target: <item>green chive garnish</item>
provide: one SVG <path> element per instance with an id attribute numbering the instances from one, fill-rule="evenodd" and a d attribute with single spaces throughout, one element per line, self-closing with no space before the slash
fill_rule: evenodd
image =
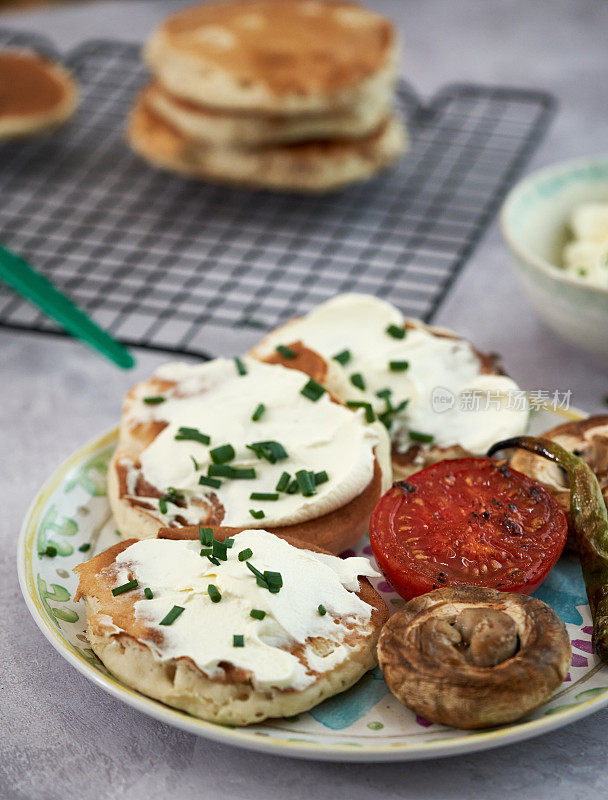
<path id="1" fill-rule="evenodd" d="M 257 584 L 263 588 L 269 588 L 265 577 L 263 573 L 262 573 L 248 561 L 246 561 L 246 565 L 249 570 L 255 575 Z"/>
<path id="2" fill-rule="evenodd" d="M 208 588 L 208 594 L 212 602 L 216 603 L 220 602 L 222 596 L 220 592 L 215 585 L 209 583 Z"/>
<path id="3" fill-rule="evenodd" d="M 215 557 L 212 555 L 207 555 L 208 560 L 215 566 L 219 566 L 220 565 L 220 561 Z"/>
<path id="4" fill-rule="evenodd" d="M 284 471 L 281 476 L 275 488 L 279 492 L 285 492 L 289 485 L 290 479 L 290 475 L 288 472 Z"/>
<path id="5" fill-rule="evenodd" d="M 322 469 L 322 471 L 315 473 L 314 474 L 315 486 L 317 486 L 328 481 L 329 477 L 326 471 Z"/>
<path id="6" fill-rule="evenodd" d="M 396 339 L 403 339 L 406 334 L 406 329 L 393 324 L 391 324 L 386 328 L 385 332 L 390 336 Z"/>
<path id="7" fill-rule="evenodd" d="M 326 392 L 326 389 L 317 382 L 311 378 L 305 385 L 301 390 L 301 394 L 309 399 L 314 402 L 318 401 L 321 396 Z"/>
<path id="8" fill-rule="evenodd" d="M 233 646 L 236 647 L 244 647 L 244 636 L 235 634 L 234 636 L 233 634 Z"/>
<path id="9" fill-rule="evenodd" d="M 255 468 L 250 468 L 232 468 L 232 472 L 230 476 L 233 479 L 256 479 L 256 473 Z"/>
<path id="10" fill-rule="evenodd" d="M 149 587 L 145 587 L 147 588 L 144 588 L 144 595 L 146 599 L 153 599 L 154 596 L 152 591 Z"/>
<path id="11" fill-rule="evenodd" d="M 199 553 L 201 557 L 208 557 L 212 555 L 213 555 L 213 551 L 212 547 L 204 547 L 200 549 L 200 553 Z"/>
<path id="12" fill-rule="evenodd" d="M 281 573 L 272 571 L 264 571 L 264 577 L 268 585 L 269 589 L 272 593 L 277 593 L 283 587 L 283 582 Z"/>
<path id="13" fill-rule="evenodd" d="M 265 410 L 265 406 L 263 403 L 259 403 L 251 417 L 252 421 L 259 421 Z"/>
<path id="14" fill-rule="evenodd" d="M 288 458 L 288 454 L 282 445 L 275 441 L 268 441 L 256 442 L 246 446 L 246 448 L 252 450 L 258 458 L 266 460 L 270 463 L 274 464 L 276 461 Z"/>
<path id="15" fill-rule="evenodd" d="M 84 543 L 77 549 L 81 552 L 86 552 L 91 548 L 91 544 L 89 543 Z"/>
<path id="16" fill-rule="evenodd" d="M 388 400 L 392 394 L 392 390 L 390 388 L 386 388 L 376 392 L 376 396 L 383 399 Z"/>
<path id="17" fill-rule="evenodd" d="M 232 467 L 227 464 L 212 464 L 208 466 L 207 475 L 213 477 L 231 477 L 232 473 Z"/>
<path id="18" fill-rule="evenodd" d="M 253 555 L 253 551 L 249 548 L 246 548 L 238 553 L 238 560 L 242 562 L 247 560 L 248 559 Z"/>
<path id="19" fill-rule="evenodd" d="M 223 464 L 234 459 L 235 455 L 235 451 L 232 445 L 228 444 L 225 444 L 211 450 L 209 452 L 210 457 L 214 464 Z"/>
<path id="20" fill-rule="evenodd" d="M 166 626 L 173 624 L 175 621 L 181 614 L 184 610 L 184 607 L 174 605 L 173 607 L 167 614 L 159 624 Z"/>
<path id="21" fill-rule="evenodd" d="M 189 456 L 192 461 L 193 465 L 195 471 L 198 471 L 200 468 L 200 466 L 196 459 L 191 455 Z"/>
<path id="22" fill-rule="evenodd" d="M 296 494 L 299 489 L 299 485 L 297 479 L 294 478 L 289 485 L 287 489 L 287 494 Z"/>
<path id="23" fill-rule="evenodd" d="M 350 380 L 353 385 L 361 390 L 366 390 L 366 385 L 363 376 L 359 373 L 355 373 L 350 376 Z"/>
<path id="24" fill-rule="evenodd" d="M 409 368 L 409 361 L 389 361 L 389 369 L 394 372 L 405 371 Z"/>
<path id="25" fill-rule="evenodd" d="M 282 356 L 287 359 L 293 359 L 297 357 L 297 353 L 289 347 L 282 345 L 278 345 L 276 348 L 276 352 Z"/>
<path id="26" fill-rule="evenodd" d="M 56 556 L 58 551 L 56 546 L 54 545 L 48 544 L 43 554 L 51 558 Z"/>
<path id="27" fill-rule="evenodd" d="M 236 357 L 234 361 L 237 371 L 240 376 L 243 376 L 247 374 L 247 370 L 245 366 L 240 358 Z"/>
<path id="28" fill-rule="evenodd" d="M 218 488 L 222 485 L 220 480 L 215 478 L 204 476 L 200 476 L 198 481 L 199 485 L 203 485 L 208 486 L 214 488 Z"/>
<path id="29" fill-rule="evenodd" d="M 209 527 L 205 527 L 199 526 L 199 538 L 201 545 L 209 547 L 213 544 L 214 536 L 213 529 Z"/>
<path id="30" fill-rule="evenodd" d="M 164 497 L 160 497 L 162 498 L 159 498 L 159 510 L 160 510 L 162 514 L 167 514 L 167 505 L 166 501 Z"/>
<path id="31" fill-rule="evenodd" d="M 422 443 L 426 443 L 431 444 L 434 440 L 434 435 L 421 432 L 413 430 L 409 430 L 408 434 L 411 440 Z"/>
<path id="32" fill-rule="evenodd" d="M 227 549 L 228 547 L 225 542 L 214 540 L 212 547 L 213 556 L 220 560 L 225 561 L 227 560 Z"/>
<path id="33" fill-rule="evenodd" d="M 166 398 L 161 396 L 151 396 L 143 398 L 143 403 L 150 405 L 154 405 L 159 404 L 165 402 Z"/>
<path id="34" fill-rule="evenodd" d="M 318 608 L 318 612 L 320 616 L 324 616 L 327 612 L 325 607 L 321 604 L 319 604 Z"/>
<path id="35" fill-rule="evenodd" d="M 299 470 L 295 476 L 299 487 L 304 497 L 312 496 L 316 493 L 315 488 L 315 483 L 314 474 L 306 470 Z"/>
<path id="36" fill-rule="evenodd" d="M 258 510 L 250 509 L 249 512 L 251 516 L 255 519 L 261 519 L 265 517 L 265 514 L 263 510 Z"/>
<path id="37" fill-rule="evenodd" d="M 128 591 L 138 587 L 138 581 L 134 579 L 122 585 L 112 589 L 112 595 L 117 596 Z"/>
<path id="38" fill-rule="evenodd" d="M 251 500 L 269 501 L 278 501 L 279 497 L 278 493 L 271 493 L 253 492 L 249 495 Z"/>
<path id="39" fill-rule="evenodd" d="M 333 356 L 333 360 L 335 360 L 344 366 L 351 360 L 351 355 L 350 350 L 346 349 Z"/>
<path id="40" fill-rule="evenodd" d="M 227 548 L 232 548 L 234 544 L 234 539 L 230 538 L 228 538 L 224 540 L 224 544 L 225 544 Z"/>
<path id="41" fill-rule="evenodd" d="M 250 617 L 254 618 L 255 619 L 262 620 L 266 617 L 266 612 L 262 610 L 258 609 L 251 609 L 250 613 Z"/>
<path id="42" fill-rule="evenodd" d="M 346 406 L 352 409 L 357 409 L 361 408 L 365 410 L 365 418 L 368 423 L 374 422 L 376 417 L 373 408 L 369 402 L 361 401 L 347 401 Z"/>
<path id="43" fill-rule="evenodd" d="M 205 445 L 208 445 L 211 441 L 209 436 L 201 432 L 197 428 L 184 427 L 180 427 L 174 438 L 177 441 L 196 441 Z"/>

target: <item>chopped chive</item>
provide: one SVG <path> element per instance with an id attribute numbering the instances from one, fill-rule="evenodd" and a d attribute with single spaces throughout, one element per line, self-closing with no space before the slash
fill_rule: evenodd
<path id="1" fill-rule="evenodd" d="M 326 471 L 323 470 L 314 474 L 315 487 L 328 481 L 329 477 Z"/>
<path id="2" fill-rule="evenodd" d="M 402 371 L 406 371 L 409 367 L 409 361 L 389 361 L 389 369 L 395 372 Z"/>
<path id="3" fill-rule="evenodd" d="M 275 488 L 279 492 L 286 492 L 289 485 L 290 479 L 290 475 L 288 472 L 284 471 L 281 476 Z"/>
<path id="4" fill-rule="evenodd" d="M 209 453 L 210 457 L 214 464 L 223 464 L 234 459 L 235 455 L 235 451 L 232 445 L 226 444 L 210 450 Z"/>
<path id="5" fill-rule="evenodd" d="M 147 588 L 144 588 L 144 595 L 146 599 L 153 599 L 154 596 L 152 591 L 149 587 L 145 587 Z"/>
<path id="6" fill-rule="evenodd" d="M 299 470 L 295 476 L 299 487 L 304 497 L 312 496 L 316 493 L 315 488 L 314 474 L 306 470 Z"/>
<path id="7" fill-rule="evenodd" d="M 333 356 L 333 360 L 335 360 L 339 363 L 344 366 L 351 360 L 351 355 L 350 350 L 346 349 Z"/>
<path id="8" fill-rule="evenodd" d="M 258 459 L 263 459 L 273 464 L 277 461 L 288 458 L 288 454 L 282 445 L 278 442 L 271 440 L 269 441 L 255 442 L 249 445 L 246 445 L 246 448 L 252 450 L 254 452 Z"/>
<path id="9" fill-rule="evenodd" d="M 115 529 L 115 531 L 114 531 L 117 536 L 121 537 L 122 535 L 120 531 L 121 530 Z"/>
<path id="10" fill-rule="evenodd" d="M 299 485 L 298 480 L 294 478 L 289 485 L 287 489 L 287 494 L 296 494 L 299 489 Z"/>
<path id="11" fill-rule="evenodd" d="M 195 471 L 198 471 L 200 468 L 200 466 L 196 459 L 191 455 L 189 456 L 192 461 L 193 465 Z"/>
<path id="12" fill-rule="evenodd" d="M 251 467 L 246 468 L 232 468 L 232 472 L 230 477 L 234 479 L 252 479 L 256 478 L 256 473 L 255 468 Z"/>
<path id="13" fill-rule="evenodd" d="M 391 324 L 386 328 L 385 332 L 391 337 L 396 339 L 400 339 L 400 340 L 404 338 L 406 334 L 406 329 L 393 324 Z"/>
<path id="14" fill-rule="evenodd" d="M 255 519 L 261 519 L 265 517 L 265 514 L 263 510 L 258 510 L 250 509 L 249 512 L 251 516 Z"/>
<path id="15" fill-rule="evenodd" d="M 46 548 L 42 554 L 52 558 L 56 556 L 58 551 L 56 546 L 54 545 L 49 544 Z"/>
<path id="16" fill-rule="evenodd" d="M 283 345 L 279 345 L 275 348 L 277 353 L 278 353 L 282 356 L 287 359 L 293 359 L 297 357 L 297 353 L 289 347 Z"/>
<path id="17" fill-rule="evenodd" d="M 236 647 L 244 647 L 244 636 L 235 634 L 234 636 L 233 634 L 233 646 Z"/>
<path id="18" fill-rule="evenodd" d="M 237 371 L 240 376 L 243 376 L 247 374 L 247 370 L 241 359 L 235 356 L 234 361 Z"/>
<path id="19" fill-rule="evenodd" d="M 252 421 L 259 421 L 265 410 L 265 405 L 261 402 L 256 408 L 251 417 Z"/>
<path id="20" fill-rule="evenodd" d="M 363 391 L 366 389 L 365 381 L 361 373 L 355 373 L 350 376 L 350 380 L 353 385 Z"/>
<path id="21" fill-rule="evenodd" d="M 263 573 L 261 572 L 253 565 L 248 561 L 246 561 L 246 565 L 249 570 L 255 575 L 257 579 L 262 581 L 265 582 L 265 578 Z"/>
<path id="22" fill-rule="evenodd" d="M 220 561 L 215 557 L 212 555 L 207 555 L 208 560 L 215 566 L 219 566 L 220 565 Z"/>
<path id="23" fill-rule="evenodd" d="M 352 409 L 357 409 L 362 408 L 365 412 L 365 418 L 368 423 L 374 422 L 376 417 L 373 408 L 369 402 L 361 401 L 347 401 L 346 406 Z"/>
<path id="24" fill-rule="evenodd" d="M 301 390 L 300 394 L 301 394 L 309 399 L 314 402 L 318 401 L 321 396 L 326 392 L 326 389 L 317 382 L 311 378 L 305 385 Z"/>
<path id="25" fill-rule="evenodd" d="M 258 609 L 251 609 L 250 613 L 250 617 L 255 619 L 262 620 L 266 617 L 266 612 L 262 610 Z"/>
<path id="26" fill-rule="evenodd" d="M 168 626 L 174 623 L 184 610 L 184 607 L 174 605 L 173 607 L 167 614 L 160 622 L 160 625 Z"/>
<path id="27" fill-rule="evenodd" d="M 249 548 L 246 548 L 238 553 L 238 560 L 242 562 L 242 561 L 246 561 L 248 559 L 253 555 L 253 551 Z"/>
<path id="28" fill-rule="evenodd" d="M 160 497 L 162 498 L 159 498 L 159 510 L 160 510 L 162 514 L 167 514 L 167 503 L 164 497 Z"/>
<path id="29" fill-rule="evenodd" d="M 214 536 L 213 529 L 209 527 L 202 528 L 199 524 L 199 539 L 202 545 L 207 546 L 211 546 L 214 540 Z"/>
<path id="30" fill-rule="evenodd" d="M 387 400 L 389 399 L 391 394 L 392 394 L 392 390 L 390 388 L 386 388 L 376 392 L 376 396 L 383 399 Z"/>
<path id="31" fill-rule="evenodd" d="M 251 500 L 269 501 L 278 501 L 279 497 L 278 493 L 269 493 L 257 492 L 253 492 L 249 495 Z"/>
<path id="32" fill-rule="evenodd" d="M 131 590 L 138 587 L 138 580 L 133 579 L 124 584 L 119 586 L 112 589 L 112 595 L 117 596 L 121 594 Z"/>
<path id="33" fill-rule="evenodd" d="M 201 557 L 208 557 L 212 555 L 213 555 L 213 551 L 212 547 L 204 547 L 200 549 L 200 553 L 199 553 Z"/>
<path id="34" fill-rule="evenodd" d="M 212 584 L 208 584 L 208 594 L 212 602 L 216 603 L 220 602 L 222 596 L 220 592 L 216 586 Z"/>
<path id="35" fill-rule="evenodd" d="M 209 444 L 211 440 L 209 436 L 195 428 L 185 427 L 180 427 L 174 438 L 177 441 L 196 441 L 205 445 Z"/>
<path id="36" fill-rule="evenodd" d="M 213 477 L 226 477 L 230 478 L 232 475 L 232 467 L 227 464 L 209 464 L 207 471 L 207 475 Z"/>
<path id="37" fill-rule="evenodd" d="M 213 488 L 217 488 L 221 487 L 222 483 L 219 479 L 214 478 L 200 475 L 198 484 L 208 486 Z"/>
<path id="38" fill-rule="evenodd" d="M 166 401 L 166 398 L 161 396 L 150 396 L 143 398 L 143 403 L 150 405 L 154 405 L 162 403 Z"/>
<path id="39" fill-rule="evenodd" d="M 411 440 L 422 443 L 432 443 L 434 440 L 434 435 L 421 432 L 413 430 L 409 430 L 408 434 Z"/>
<path id="40" fill-rule="evenodd" d="M 86 552 L 91 548 L 91 544 L 87 542 L 88 543 L 84 543 L 77 549 L 81 552 Z"/>
<path id="41" fill-rule="evenodd" d="M 274 589 L 279 590 L 283 585 L 283 581 L 281 573 L 272 571 L 264 571 L 264 577 L 269 586 L 271 590 Z"/>
<path id="42" fill-rule="evenodd" d="M 212 547 L 214 557 L 220 560 L 225 561 L 227 560 L 227 551 L 228 547 L 225 542 L 214 540 Z"/>
<path id="43" fill-rule="evenodd" d="M 318 608 L 318 612 L 320 616 L 324 616 L 327 612 L 325 607 L 321 604 L 319 604 Z"/>
<path id="44" fill-rule="evenodd" d="M 228 538 L 224 540 L 224 545 L 225 543 L 226 547 L 230 549 L 231 548 L 234 546 L 234 539 L 232 538 Z"/>

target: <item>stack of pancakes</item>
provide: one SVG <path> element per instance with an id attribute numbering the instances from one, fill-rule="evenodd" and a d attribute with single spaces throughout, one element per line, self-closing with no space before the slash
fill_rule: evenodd
<path id="1" fill-rule="evenodd" d="M 191 177 L 246 186 L 294 191 L 327 191 L 373 175 L 404 153 L 406 138 L 403 126 L 392 112 L 398 46 L 394 28 L 387 19 L 354 3 L 325 0 L 230 0 L 188 8 L 166 19 L 152 35 L 145 48 L 145 58 L 156 79 L 140 93 L 130 118 L 128 135 L 132 147 L 153 164 Z"/>

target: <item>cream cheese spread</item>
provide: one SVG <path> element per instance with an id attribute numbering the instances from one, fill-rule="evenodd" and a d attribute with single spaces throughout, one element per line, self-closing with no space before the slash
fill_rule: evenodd
<path id="1" fill-rule="evenodd" d="M 137 600 L 133 614 L 158 633 L 145 643 L 160 661 L 188 657 L 210 678 L 223 677 L 222 664 L 228 663 L 251 673 L 254 686 L 300 690 L 315 682 L 315 673 L 325 673 L 349 658 L 356 636 L 369 636 L 372 607 L 358 597 L 358 576 L 381 577 L 366 558 L 354 557 L 345 559 L 296 548 L 269 532 L 257 529 L 244 531 L 233 537 L 233 546 L 227 550 L 227 559 L 216 566 L 200 553 L 200 542 L 180 540 L 142 540 L 125 549 L 116 558 L 116 587 L 135 578 L 140 589 L 149 588 L 154 598 Z M 282 587 L 275 594 L 259 585 L 247 562 L 261 572 L 270 571 L 281 574 Z M 175 605 L 184 609 L 171 625 L 160 625 Z M 248 549 L 252 552 L 247 560 L 239 561 L 238 554 Z M 221 598 L 213 602 L 210 595 L 210 583 Z M 315 646 L 315 639 L 323 639 L 322 646 Z M 264 613 L 252 618 L 251 610 Z"/>

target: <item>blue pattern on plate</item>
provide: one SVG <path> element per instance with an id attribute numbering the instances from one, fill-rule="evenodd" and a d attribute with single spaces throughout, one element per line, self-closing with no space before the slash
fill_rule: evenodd
<path id="1" fill-rule="evenodd" d="M 363 676 L 355 686 L 345 692 L 328 699 L 308 712 L 318 722 L 333 730 L 341 730 L 347 728 L 363 717 L 386 696 L 389 692 L 379 667 Z"/>
<path id="2" fill-rule="evenodd" d="M 550 573 L 548 577 L 533 595 L 549 605 L 560 617 L 564 622 L 578 625 L 582 624 L 583 619 L 576 606 L 586 605 L 587 601 L 580 563 L 575 556 L 564 556 Z"/>

